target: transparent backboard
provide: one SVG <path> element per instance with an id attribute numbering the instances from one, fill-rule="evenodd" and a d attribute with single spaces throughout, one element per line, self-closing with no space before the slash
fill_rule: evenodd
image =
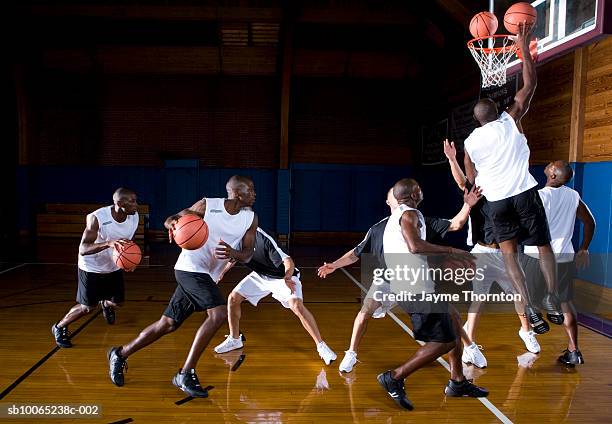
<path id="1" fill-rule="evenodd" d="M 603 4 L 604 0 L 537 0 L 530 3 L 536 8 L 538 15 L 536 27 L 534 33 L 538 40 L 538 54 L 541 59 L 547 59 L 561 54 L 572 49 L 581 43 L 585 42 L 585 38 L 590 36 L 594 37 L 602 33 Z M 503 18 L 506 11 L 517 0 L 494 0 L 495 13 L 500 23 L 497 34 L 508 33 L 503 24 Z M 516 56 L 508 65 L 509 71 L 517 68 L 520 62 Z"/>

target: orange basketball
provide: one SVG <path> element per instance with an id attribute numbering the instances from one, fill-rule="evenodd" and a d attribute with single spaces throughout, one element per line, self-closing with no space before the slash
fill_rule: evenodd
<path id="1" fill-rule="evenodd" d="M 478 38 L 483 37 L 487 37 L 495 34 L 498 28 L 498 21 L 496 16 L 492 13 L 487 11 L 483 11 L 475 15 L 471 20 L 469 26 L 469 30 L 473 37 Z"/>
<path id="2" fill-rule="evenodd" d="M 187 214 L 179 218 L 173 230 L 173 236 L 174 240 L 179 247 L 189 250 L 194 250 L 203 246 L 206 242 L 208 238 L 208 228 L 206 222 L 199 216 L 191 214 Z"/>
<path id="3" fill-rule="evenodd" d="M 506 12 L 504 16 L 504 27 L 512 34 L 517 34 L 519 31 L 519 23 L 524 22 L 530 27 L 536 24 L 537 18 L 537 11 L 532 5 L 526 2 L 519 2 L 511 6 Z"/>
<path id="4" fill-rule="evenodd" d="M 120 249 L 113 249 L 113 259 L 116 265 L 120 268 L 127 271 L 131 271 L 135 269 L 141 261 L 142 257 L 141 249 L 139 247 L 136 243 L 131 242 L 127 244 Z"/>

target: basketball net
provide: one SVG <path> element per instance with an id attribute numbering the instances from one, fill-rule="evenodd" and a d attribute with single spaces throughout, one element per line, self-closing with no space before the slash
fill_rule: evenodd
<path id="1" fill-rule="evenodd" d="M 517 51 L 517 46 L 509 35 L 495 35 L 491 36 L 476 38 L 469 41 L 467 45 L 481 71 L 482 84 L 482 88 L 486 88 L 492 86 L 503 86 L 506 82 L 506 72 L 508 64 Z"/>

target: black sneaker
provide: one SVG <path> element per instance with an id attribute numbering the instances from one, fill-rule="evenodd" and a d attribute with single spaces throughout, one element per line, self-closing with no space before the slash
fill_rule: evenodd
<path id="1" fill-rule="evenodd" d="M 577 349 L 574 351 L 565 350 L 562 355 L 558 357 L 558 361 L 563 364 L 567 366 L 573 367 L 579 364 L 584 364 L 584 360 L 580 351 Z"/>
<path id="2" fill-rule="evenodd" d="M 413 410 L 414 408 L 411 402 L 406 396 L 404 385 L 404 381 L 395 380 L 392 376 L 392 372 L 390 370 L 376 376 L 379 383 L 387 392 L 392 399 L 400 406 L 404 408 L 409 410 Z"/>
<path id="3" fill-rule="evenodd" d="M 119 355 L 120 347 L 115 347 L 110 349 L 108 353 L 109 367 L 109 375 L 112 381 L 115 385 L 120 387 L 124 385 L 124 370 L 127 371 L 127 360 Z"/>
<path id="4" fill-rule="evenodd" d="M 465 378 L 463 381 L 459 382 L 450 379 L 443 392 L 448 396 L 457 397 L 487 397 L 489 393 L 487 389 L 477 386 L 471 382 L 473 381 Z"/>
<path id="5" fill-rule="evenodd" d="M 547 319 L 554 324 L 558 325 L 562 325 L 564 321 L 564 317 L 560 307 L 559 301 L 556 295 L 551 293 L 547 293 L 542 300 L 542 305 L 543 309 L 547 311 Z"/>
<path id="6" fill-rule="evenodd" d="M 550 330 L 548 323 L 542 318 L 542 314 L 536 311 L 534 307 L 529 304 L 525 306 L 525 316 L 533 330 L 537 334 L 544 334 Z"/>
<path id="7" fill-rule="evenodd" d="M 71 342 L 69 332 L 67 327 L 62 327 L 60 328 L 54 323 L 51 329 L 53 336 L 54 334 L 55 341 L 58 346 L 62 348 L 70 348 L 73 346 Z"/>
<path id="8" fill-rule="evenodd" d="M 115 312 L 113 307 L 111 306 L 107 306 L 105 305 L 105 301 L 104 300 L 99 302 L 101 307 L 102 307 L 103 315 L 106 321 L 109 325 L 113 325 L 115 322 Z"/>
<path id="9" fill-rule="evenodd" d="M 172 382 L 175 386 L 183 391 L 189 395 L 193 397 L 205 398 L 208 397 L 208 393 L 207 389 L 202 387 L 196 374 L 195 369 L 189 369 L 185 373 L 181 373 L 182 369 L 173 377 Z"/>

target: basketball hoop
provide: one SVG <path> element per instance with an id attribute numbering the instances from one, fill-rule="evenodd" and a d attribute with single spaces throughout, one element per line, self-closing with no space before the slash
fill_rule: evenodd
<path id="1" fill-rule="evenodd" d="M 511 59 L 517 53 L 517 47 L 510 35 L 491 35 L 493 36 L 482 37 L 473 39 L 467 42 L 467 46 L 481 70 L 482 82 L 482 88 L 493 86 L 503 86 L 506 82 L 506 74 L 507 66 Z"/>

